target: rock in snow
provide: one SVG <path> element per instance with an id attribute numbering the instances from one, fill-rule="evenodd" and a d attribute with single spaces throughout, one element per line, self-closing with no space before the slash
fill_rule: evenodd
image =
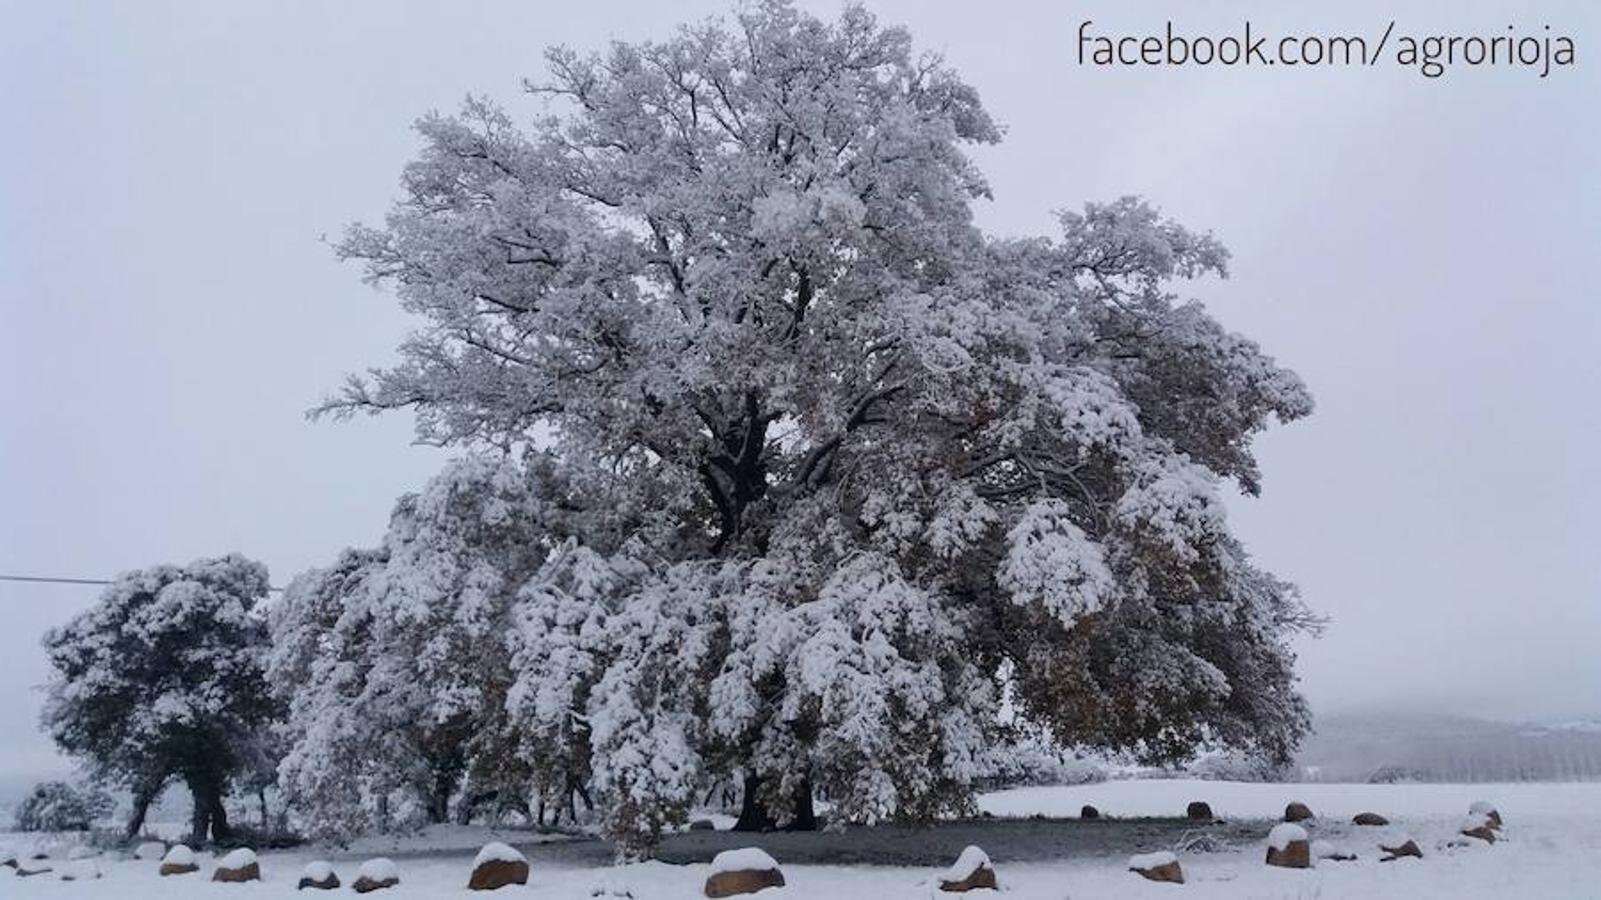
<path id="1" fill-rule="evenodd" d="M 1356 855 L 1341 847 L 1326 840 L 1313 840 L 1311 844 L 1311 855 L 1315 860 L 1352 861 L 1357 859 Z"/>
<path id="2" fill-rule="evenodd" d="M 1309 868 L 1312 864 L 1308 835 L 1305 829 L 1298 825 L 1290 823 L 1280 823 L 1269 832 L 1266 865 L 1291 868 Z"/>
<path id="3" fill-rule="evenodd" d="M 194 852 L 187 846 L 183 844 L 174 844 L 163 856 L 159 872 L 163 876 L 177 875 L 195 872 L 199 869 Z"/>
<path id="4" fill-rule="evenodd" d="M 139 844 L 135 849 L 133 854 L 135 859 L 148 861 L 162 859 L 166 853 L 166 845 L 160 841 L 146 841 Z"/>
<path id="5" fill-rule="evenodd" d="M 1186 818 L 1193 820 L 1210 820 L 1214 818 L 1212 810 L 1208 803 L 1201 801 L 1191 801 L 1186 808 Z"/>
<path id="6" fill-rule="evenodd" d="M 1493 804 L 1481 800 L 1471 804 L 1469 814 L 1487 819 L 1492 828 L 1499 829 L 1502 825 L 1502 819 L 1497 809 Z"/>
<path id="7" fill-rule="evenodd" d="M 1362 812 L 1353 817 L 1353 824 L 1361 826 L 1385 826 L 1389 824 L 1389 820 L 1385 817 L 1376 813 L 1370 812 Z"/>
<path id="8" fill-rule="evenodd" d="M 713 858 L 711 872 L 704 886 L 705 897 L 720 898 L 756 892 L 768 887 L 779 887 L 785 885 L 785 881 L 776 861 L 760 848 L 751 847 L 721 852 Z"/>
<path id="9" fill-rule="evenodd" d="M 1129 857 L 1128 869 L 1149 880 L 1183 884 L 1184 880 L 1183 872 L 1175 854 L 1166 850 Z"/>
<path id="10" fill-rule="evenodd" d="M 470 890 L 492 890 L 515 884 L 519 885 L 526 884 L 529 876 L 529 866 L 523 854 L 508 845 L 498 842 L 492 842 L 483 846 L 475 858 L 468 885 Z"/>
<path id="11" fill-rule="evenodd" d="M 1423 855 L 1415 840 L 1407 839 L 1404 843 L 1392 846 L 1380 845 L 1380 849 L 1388 855 L 1381 857 L 1381 862 L 1386 862 L 1405 857 L 1423 858 Z"/>
<path id="12" fill-rule="evenodd" d="M 59 876 L 62 881 L 84 881 L 98 879 L 102 876 L 98 863 L 94 858 L 83 857 L 68 862 L 61 872 Z"/>
<path id="13" fill-rule="evenodd" d="M 358 893 L 367 893 L 372 891 L 394 887 L 400 883 L 397 866 L 390 858 L 380 857 L 365 861 L 359 869 L 357 877 L 351 887 Z"/>
<path id="14" fill-rule="evenodd" d="M 1314 814 L 1306 804 L 1297 801 L 1289 803 L 1286 807 L 1284 815 L 1284 821 L 1292 823 L 1314 818 Z"/>
<path id="15" fill-rule="evenodd" d="M 230 852 L 219 861 L 211 880 L 215 882 L 236 883 L 260 880 L 260 867 L 255 852 L 246 848 L 239 848 Z"/>
<path id="16" fill-rule="evenodd" d="M 964 849 L 952 866 L 941 876 L 939 886 L 942 891 L 951 892 L 964 892 L 980 888 L 995 889 L 997 884 L 994 870 L 986 853 L 978 847 L 970 845 Z"/>
<path id="17" fill-rule="evenodd" d="M 1461 835 L 1478 839 L 1490 844 L 1496 843 L 1496 836 L 1492 821 L 1487 815 L 1470 813 L 1462 823 L 1459 830 Z"/>
<path id="18" fill-rule="evenodd" d="M 320 860 L 316 860 L 306 864 L 297 885 L 297 890 L 310 889 L 331 890 L 336 889 L 342 885 L 330 863 Z"/>

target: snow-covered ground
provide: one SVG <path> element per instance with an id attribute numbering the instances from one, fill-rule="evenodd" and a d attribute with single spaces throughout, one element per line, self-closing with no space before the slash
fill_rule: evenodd
<path id="1" fill-rule="evenodd" d="M 1601 898 L 1601 783 L 1441 785 L 1254 784 L 1148 780 L 1008 791 L 984 796 L 980 807 L 998 819 L 926 829 L 857 830 L 831 838 L 854 859 L 944 858 L 940 865 L 833 865 L 786 861 L 785 849 L 805 859 L 828 858 L 830 836 L 691 834 L 675 836 L 663 847 L 668 857 L 698 860 L 687 865 L 658 862 L 618 867 L 597 864 L 606 851 L 597 841 L 535 841 L 514 833 L 497 835 L 527 853 L 533 870 L 527 887 L 504 888 L 505 895 L 545 898 L 699 898 L 714 850 L 747 843 L 765 848 L 781 865 L 789 886 L 760 894 L 771 898 L 928 898 L 938 896 L 937 879 L 967 843 L 977 843 L 992 857 L 1004 897 L 1049 900 L 1192 897 L 1201 900 L 1372 898 Z M 100 880 L 63 882 L 52 874 L 23 879 L 4 876 L 4 897 L 163 900 L 235 896 L 290 898 L 305 863 L 327 857 L 348 886 L 368 854 L 394 857 L 402 884 L 380 895 L 387 899 L 469 896 L 465 887 L 477 841 L 495 839 L 489 831 L 451 829 L 424 839 L 371 843 L 353 854 L 305 849 L 260 854 L 263 882 L 240 885 L 208 882 L 215 859 L 202 853 L 200 874 L 161 878 L 149 861 L 100 861 Z M 1174 816 L 1191 800 L 1206 800 L 1229 824 L 1212 830 L 1228 847 L 1217 853 L 1178 852 L 1188 883 L 1181 885 L 1148 882 L 1125 870 L 1129 853 L 1166 850 L 1191 829 L 1173 822 L 1071 822 L 1086 802 L 1112 817 Z M 1272 869 L 1261 861 L 1269 827 L 1290 800 L 1304 801 L 1319 817 L 1307 831 L 1359 856 L 1355 862 L 1322 862 L 1313 870 Z M 1505 840 L 1492 846 L 1443 847 L 1460 826 L 1470 804 L 1480 799 L 1494 803 L 1506 821 Z M 1379 863 L 1378 843 L 1416 838 L 1426 858 Z M 1388 828 L 1360 828 L 1349 824 L 1352 815 L 1368 810 L 1391 818 Z"/>

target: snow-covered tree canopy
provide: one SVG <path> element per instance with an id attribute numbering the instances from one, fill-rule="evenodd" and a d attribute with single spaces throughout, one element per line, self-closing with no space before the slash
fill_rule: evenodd
<path id="1" fill-rule="evenodd" d="M 164 565 L 125 574 L 105 589 L 95 606 L 46 636 L 43 643 L 53 670 L 43 717 L 45 729 L 65 752 L 86 759 L 100 777 L 126 784 L 134 791 L 136 820 L 169 779 L 183 780 L 195 796 L 194 833 L 224 839 L 229 829 L 221 801 L 230 777 L 246 760 L 246 748 L 275 717 L 279 709 L 267 692 L 263 672 L 268 629 L 255 610 L 268 593 L 268 571 L 259 563 L 232 555 L 180 565 Z"/>
<path id="2" fill-rule="evenodd" d="M 62 781 L 38 782 L 17 808 L 14 825 L 17 831 L 34 832 L 89 831 L 98 818 L 110 811 L 113 805 L 111 798 L 104 793 L 92 788 L 79 788 Z"/>
<path id="3" fill-rule="evenodd" d="M 549 553 L 520 593 L 512 708 L 547 743 L 576 727 L 620 831 L 649 832 L 678 813 L 704 776 L 742 774 L 775 812 L 815 785 L 846 815 L 867 820 L 961 809 L 1005 692 L 1021 714 L 1062 739 L 1170 759 L 1206 740 L 1287 754 L 1306 725 L 1286 638 L 1309 619 L 1290 586 L 1255 568 L 1227 528 L 1221 487 L 1260 488 L 1250 439 L 1269 423 L 1307 415 L 1312 401 L 1297 376 L 1172 292 L 1175 280 L 1225 272 L 1226 250 L 1130 198 L 1061 215 L 1058 235 L 1021 240 L 988 237 L 972 224 L 971 204 L 989 193 L 966 149 L 1001 136 L 971 85 L 858 7 L 831 24 L 771 1 L 656 44 L 615 44 L 602 55 L 550 51 L 550 80 L 528 86 L 550 112 L 521 123 L 484 99 L 419 122 L 425 148 L 404 173 L 404 195 L 382 228 L 354 226 L 339 247 L 426 323 L 402 345 L 399 365 L 352 381 L 324 412 L 414 409 L 422 441 L 527 452 Z"/>
<path id="4" fill-rule="evenodd" d="M 268 671 L 273 687 L 288 705 L 291 749 L 281 766 L 281 782 L 314 834 L 341 838 L 380 823 L 380 807 L 392 797 L 429 820 L 443 821 L 461 776 L 472 773 L 480 789 L 494 790 L 524 774 L 513 748 L 504 700 L 512 679 L 507 633 L 515 592 L 543 557 L 542 515 L 520 467 L 482 458 L 451 465 L 420 493 L 401 498 L 380 549 L 346 551 L 332 566 L 297 576 L 269 611 L 274 640 Z"/>

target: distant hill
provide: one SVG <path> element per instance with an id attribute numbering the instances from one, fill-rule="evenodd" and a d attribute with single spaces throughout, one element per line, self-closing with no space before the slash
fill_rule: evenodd
<path id="1" fill-rule="evenodd" d="M 1459 782 L 1601 780 L 1601 721 L 1580 720 L 1553 724 L 1516 724 L 1460 717 L 1398 714 L 1318 717 L 1314 734 L 1307 739 L 1298 760 L 1306 780 L 1375 782 L 1379 781 Z"/>

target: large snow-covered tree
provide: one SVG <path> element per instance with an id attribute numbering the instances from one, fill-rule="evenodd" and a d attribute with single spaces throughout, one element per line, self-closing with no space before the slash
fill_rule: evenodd
<path id="1" fill-rule="evenodd" d="M 263 672 L 268 630 L 257 609 L 269 592 L 266 568 L 237 554 L 181 565 L 164 565 L 125 574 L 105 589 L 95 606 L 46 636 L 43 643 L 53 670 L 43 715 L 43 725 L 62 750 L 85 760 L 98 777 L 130 788 L 135 806 L 127 831 L 137 833 L 148 807 L 170 780 L 182 780 L 193 796 L 192 836 L 225 841 L 231 833 L 223 800 L 236 773 L 249 764 L 262 735 L 281 711 L 267 692 Z"/>
<path id="2" fill-rule="evenodd" d="M 825 793 L 838 814 L 863 821 L 964 809 L 1004 703 L 1060 740 L 1170 759 L 1207 742 L 1284 756 L 1306 727 L 1286 639 L 1310 620 L 1291 586 L 1254 566 L 1227 526 L 1221 489 L 1259 490 L 1251 438 L 1271 422 L 1303 417 L 1313 405 L 1299 378 L 1173 290 L 1176 280 L 1225 273 L 1225 248 L 1130 198 L 1061 215 L 1057 236 L 1003 240 L 975 228 L 971 206 L 990 192 L 967 150 L 1001 135 L 971 85 L 858 7 L 827 23 L 774 0 L 657 43 L 617 44 L 598 56 L 551 50 L 548 80 L 528 85 L 548 111 L 523 123 L 483 99 L 419 122 L 423 152 L 404 172 L 404 193 L 383 227 L 354 226 L 339 247 L 423 321 L 393 366 L 352 380 L 323 412 L 414 410 L 423 442 L 527 453 L 540 476 L 546 555 L 519 594 L 510 707 L 535 744 L 593 781 L 626 848 L 643 850 L 709 778 L 737 779 L 746 790 L 745 826 L 806 822 L 813 793 Z"/>

